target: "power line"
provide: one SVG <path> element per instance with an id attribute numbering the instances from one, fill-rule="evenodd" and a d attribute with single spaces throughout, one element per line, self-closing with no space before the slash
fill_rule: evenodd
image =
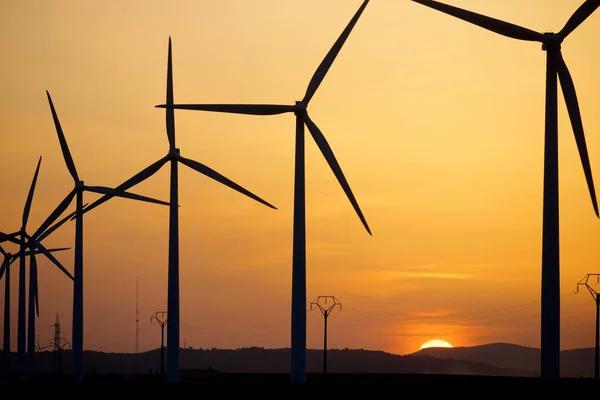
<path id="1" fill-rule="evenodd" d="M 362 317 L 376 321 L 396 323 L 399 322 L 415 322 L 453 318 L 461 320 L 467 320 L 463 317 L 469 317 L 484 314 L 489 314 L 482 317 L 467 318 L 471 321 L 474 320 L 488 319 L 490 313 L 496 313 L 493 316 L 504 314 L 508 312 L 520 311 L 522 309 L 532 307 L 541 302 L 539 301 L 532 301 L 512 306 L 466 313 L 454 313 L 437 316 L 397 317 L 397 315 L 380 313 L 362 312 L 358 310 L 350 310 L 350 314 L 357 314 Z M 571 296 L 577 294 L 572 292 L 566 292 L 561 295 L 561 298 Z M 376 317 L 370 314 L 375 314 L 387 317 L 387 318 Z"/>

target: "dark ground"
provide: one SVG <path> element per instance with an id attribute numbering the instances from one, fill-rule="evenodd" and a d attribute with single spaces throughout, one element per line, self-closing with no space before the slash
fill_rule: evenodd
<path id="1" fill-rule="evenodd" d="M 413 388 L 417 388 L 421 393 L 434 392 L 441 390 L 447 393 L 456 391 L 463 394 L 471 393 L 488 396 L 497 391 L 509 391 L 525 389 L 538 389 L 535 393 L 547 389 L 558 390 L 567 389 L 571 395 L 587 393 L 587 389 L 600 388 L 600 383 L 590 378 L 562 378 L 558 384 L 545 384 L 538 378 L 459 375 L 409 374 L 349 374 L 331 373 L 325 376 L 321 374 L 307 374 L 305 390 L 327 386 L 346 387 L 396 385 L 413 393 Z M 246 386 L 278 388 L 292 387 L 289 374 L 216 373 L 208 376 L 204 373 L 198 375 L 181 373 L 179 387 L 196 386 L 217 386 L 226 390 L 232 388 L 235 392 L 237 386 Z M 168 386 L 166 382 L 159 374 L 143 374 L 126 376 L 109 374 L 84 375 L 84 386 L 117 386 L 145 389 L 159 389 Z M 41 387 L 47 389 L 58 386 L 62 389 L 69 386 L 74 386 L 69 375 L 46 374 L 39 375 L 32 379 L 14 380 L 0 380 L 3 385 L 25 387 Z M 584 392 L 573 392 L 574 389 L 584 389 Z M 524 392 L 513 392 L 517 395 Z"/>

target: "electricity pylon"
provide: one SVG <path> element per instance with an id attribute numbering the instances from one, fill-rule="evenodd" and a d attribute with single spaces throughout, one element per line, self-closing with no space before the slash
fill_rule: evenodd
<path id="1" fill-rule="evenodd" d="M 342 304 L 333 296 L 318 296 L 310 305 L 310 310 L 312 310 L 313 305 L 317 307 L 321 312 L 324 317 L 324 341 L 323 364 L 323 373 L 327 375 L 327 322 L 329 314 L 333 311 L 336 306 L 340 306 L 339 307 L 340 312 Z M 328 307 L 324 307 L 323 305 L 327 304 L 328 300 L 331 301 L 331 305 Z"/>
<path id="2" fill-rule="evenodd" d="M 600 274 L 588 274 L 578 282 L 577 287 L 577 292 L 579 292 L 579 286 L 585 286 L 593 297 L 596 304 L 596 318 L 595 341 L 595 359 L 594 378 L 599 380 L 600 370 L 600 341 L 599 336 L 600 332 L 600 295 L 590 286 L 588 282 L 591 277 L 596 277 L 597 279 L 596 286 L 600 281 Z"/>
<path id="3" fill-rule="evenodd" d="M 157 311 L 151 318 L 151 323 L 153 319 L 157 321 L 161 328 L 161 350 L 160 371 L 161 375 L 165 374 L 164 373 L 164 328 L 167 322 L 167 312 L 165 311 Z M 165 318 L 164 320 L 161 318 Z"/>

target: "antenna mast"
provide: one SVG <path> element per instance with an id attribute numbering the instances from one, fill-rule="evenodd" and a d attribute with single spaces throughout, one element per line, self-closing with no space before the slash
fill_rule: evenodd
<path id="1" fill-rule="evenodd" d="M 70 346 L 70 342 L 66 338 L 61 336 L 62 334 L 60 327 L 60 322 L 59 317 L 57 312 L 55 322 L 52 326 L 54 329 L 54 337 L 51 341 L 52 351 L 53 349 L 53 361 L 56 372 L 63 374 L 62 363 L 62 350 L 68 346 Z"/>

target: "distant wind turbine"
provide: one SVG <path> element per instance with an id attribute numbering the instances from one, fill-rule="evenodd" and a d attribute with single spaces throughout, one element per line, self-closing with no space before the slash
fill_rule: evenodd
<path id="1" fill-rule="evenodd" d="M 239 114 L 266 116 L 287 113 L 294 113 L 296 118 L 295 167 L 294 198 L 292 283 L 292 302 L 291 375 L 292 381 L 304 383 L 306 375 L 306 245 L 305 196 L 305 153 L 304 128 L 305 124 L 343 189 L 368 233 L 372 233 L 331 148 L 321 131 L 308 115 L 307 108 L 309 103 L 370 0 L 365 0 L 319 66 L 313 76 L 308 85 L 304 98 L 292 105 L 254 104 L 175 104 L 174 109 L 195 110 Z M 168 107 L 168 103 L 155 106 L 162 108 Z"/>
<path id="2" fill-rule="evenodd" d="M 72 337 L 72 373 L 74 381 L 79 382 L 83 380 L 83 193 L 87 191 L 107 195 L 166 205 L 170 203 L 119 190 L 101 186 L 87 186 L 79 177 L 72 156 L 70 152 L 53 103 L 50 94 L 46 91 L 47 96 L 54 122 L 62 152 L 67 168 L 74 181 L 74 187 L 32 236 L 34 238 L 40 238 L 49 227 L 66 209 L 76 197 L 75 232 L 74 279 L 73 314 Z"/>
<path id="3" fill-rule="evenodd" d="M 542 279 L 541 352 L 541 375 L 544 380 L 555 381 L 560 377 L 560 284 L 559 229 L 558 151 L 557 73 L 569 115 L 595 213 L 598 217 L 598 207 L 580 112 L 574 84 L 561 52 L 561 42 L 600 6 L 600 0 L 588 0 L 581 5 L 558 33 L 539 33 L 532 30 L 431 0 L 412 0 L 421 4 L 507 37 L 527 41 L 540 42 L 547 55 L 546 66 L 546 100 L 545 123 L 543 221 L 542 246 Z"/>
<path id="4" fill-rule="evenodd" d="M 37 261 L 35 255 L 41 253 L 39 249 L 40 243 L 48 236 L 76 214 L 76 210 L 66 217 L 45 231 L 36 238 L 27 236 L 28 241 L 27 246 L 30 250 L 25 252 L 30 258 L 29 293 L 28 307 L 27 340 L 27 350 L 29 357 L 29 362 L 32 374 L 35 373 L 35 367 L 36 337 L 35 316 L 39 317 L 39 292 L 37 268 Z M 73 281 L 74 277 L 66 270 L 62 267 L 58 261 L 52 256 L 51 261 L 56 265 Z M 71 249 L 69 248 L 60 248 L 56 249 L 48 250 L 49 253 Z"/>
<path id="5" fill-rule="evenodd" d="M 17 337 L 17 358 L 19 374 L 24 375 L 26 372 L 26 363 L 25 359 L 26 347 L 26 270 L 26 249 L 31 245 L 27 240 L 31 237 L 27 234 L 26 229 L 36 184 L 42 159 L 40 155 L 36 168 L 23 211 L 21 229 L 10 236 L 14 239 L 15 235 L 20 235 L 19 247 L 21 248 L 17 254 L 19 261 L 19 273 L 18 304 Z M 35 245 L 30 249 L 35 253 L 37 249 L 48 258 L 60 269 L 66 274 L 72 278 L 70 274 L 41 243 L 35 241 Z M 33 278 L 30 273 L 30 298 L 36 291 L 32 292 Z M 35 345 L 35 337 L 29 337 L 29 343 L 32 349 Z M 30 268 L 35 269 L 34 273 L 37 273 L 37 265 L 30 265 Z"/>
<path id="6" fill-rule="evenodd" d="M 274 206 L 257 196 L 210 168 L 196 161 L 181 156 L 180 151 L 175 144 L 175 131 L 173 101 L 173 84 L 171 39 L 169 36 L 168 53 L 166 101 L 169 106 L 166 111 L 166 128 L 169 145 L 169 153 L 117 187 L 116 190 L 125 190 L 147 179 L 154 174 L 166 163 L 170 161 L 170 199 L 169 232 L 168 281 L 168 298 L 167 311 L 169 316 L 167 324 L 167 381 L 174 383 L 179 381 L 179 345 L 180 339 L 179 329 L 180 325 L 179 286 L 179 270 L 178 193 L 178 162 L 182 164 L 271 208 L 276 210 Z M 110 198 L 110 196 L 103 196 L 88 207 L 84 212 L 88 212 Z"/>

